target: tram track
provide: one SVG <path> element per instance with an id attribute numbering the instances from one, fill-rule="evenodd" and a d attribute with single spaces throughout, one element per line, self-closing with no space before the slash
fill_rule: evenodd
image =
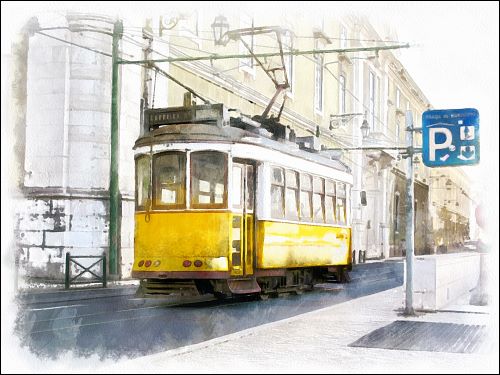
<path id="1" fill-rule="evenodd" d="M 109 310 L 92 313 L 82 313 L 68 317 L 61 317 L 37 319 L 33 321 L 26 320 L 26 314 L 19 320 L 25 320 L 18 323 L 17 331 L 23 331 L 26 326 L 37 324 L 46 324 L 57 321 L 72 321 L 83 318 L 88 319 L 108 316 L 111 314 L 121 314 L 136 313 L 142 311 L 159 309 L 164 308 L 181 308 L 186 307 L 207 309 L 239 304 L 243 302 L 256 302 L 254 296 L 245 296 L 241 297 L 233 297 L 222 300 L 214 297 L 206 297 L 200 298 L 196 297 L 191 301 L 174 301 L 155 304 L 152 306 L 141 306 L 129 308 L 113 310 Z M 74 304 L 76 305 L 68 305 L 42 308 L 26 309 L 27 313 L 34 313 L 43 311 L 43 315 L 50 313 L 50 310 L 57 310 L 64 309 L 69 310 L 77 308 L 93 309 L 93 305 Z M 121 319 L 112 318 L 94 323 L 80 324 L 77 326 L 97 325 L 110 323 L 116 321 L 132 320 L 138 318 L 132 317 L 133 318 Z M 145 298 L 130 298 L 126 302 L 132 301 L 140 303 L 155 302 Z M 322 293 L 341 290 L 339 287 L 330 289 L 318 289 L 314 291 L 317 293 Z M 51 329 L 31 331 L 30 334 L 49 332 L 54 329 Z M 56 328 L 57 330 L 66 329 L 72 329 L 76 325 L 67 325 L 69 326 Z M 288 296 L 291 293 L 281 293 L 277 298 Z M 139 318 L 151 318 L 156 315 L 143 315 Z"/>
<path id="2" fill-rule="evenodd" d="M 137 357 L 201 342 L 254 327 L 288 318 L 400 285 L 399 276 L 382 280 L 378 286 L 372 282 L 364 283 L 319 285 L 312 291 L 297 295 L 284 293 L 277 298 L 262 300 L 248 297 L 230 298 L 222 300 L 209 296 L 185 299 L 163 297 L 142 299 L 131 295 L 123 295 L 118 298 L 100 298 L 92 300 L 66 302 L 37 304 L 24 304 L 20 312 L 15 332 L 21 340 L 22 345 L 38 355 L 55 358 L 68 351 L 72 351 L 76 356 L 95 354 L 104 357 L 114 357 L 118 356 Z"/>

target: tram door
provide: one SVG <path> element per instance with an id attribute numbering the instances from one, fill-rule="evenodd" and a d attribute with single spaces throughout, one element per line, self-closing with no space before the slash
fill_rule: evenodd
<path id="1" fill-rule="evenodd" d="M 232 275 L 249 275 L 253 274 L 254 220 L 254 213 L 255 169 L 253 165 L 240 161 L 233 162 L 232 173 L 232 197 L 231 201 L 233 214 L 232 229 L 232 241 L 231 258 L 230 262 Z"/>

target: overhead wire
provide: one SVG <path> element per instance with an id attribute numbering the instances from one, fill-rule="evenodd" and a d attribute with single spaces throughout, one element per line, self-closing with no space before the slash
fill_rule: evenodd
<path id="1" fill-rule="evenodd" d="M 378 125 L 381 125 L 383 129 L 384 128 L 394 136 L 394 138 L 397 138 L 397 134 L 388 126 L 385 126 L 385 124 L 377 115 L 373 115 L 374 119 L 376 120 Z M 361 104 L 364 110 L 370 112 L 371 112 L 368 106 L 367 106 L 350 90 L 346 87 L 345 89 L 348 94 L 360 104 Z M 323 68 L 338 82 L 336 83 L 340 83 L 339 78 L 329 69 L 323 63 Z M 299 55 L 299 56 L 304 58 L 316 64 L 316 62 L 313 57 L 312 57 L 305 55 Z M 262 35 L 267 37 L 272 38 L 270 35 L 264 34 Z"/>
<path id="2" fill-rule="evenodd" d="M 112 55 L 104 52 L 100 51 L 72 42 L 50 35 L 45 33 L 41 31 L 36 32 L 40 34 L 45 36 L 62 42 L 68 44 L 75 46 L 100 54 L 104 55 L 108 57 L 112 57 Z M 128 35 L 124 35 L 130 43 L 131 43 L 142 48 L 146 46 Z M 364 168 L 349 157 L 344 157 L 354 165 L 358 166 Z M 353 93 L 349 91 L 350 96 L 351 95 L 362 104 L 365 109 L 367 108 Z M 141 66 L 151 69 L 155 69 L 155 78 L 158 71 L 155 67 L 145 66 L 141 64 Z M 186 46 L 178 45 L 169 42 L 163 41 L 166 43 L 182 48 L 186 48 Z M 164 57 L 168 57 L 167 56 L 151 48 L 151 51 Z M 325 68 L 334 78 L 338 81 L 338 79 L 329 69 Z M 314 62 L 314 60 L 308 56 L 304 56 L 305 58 Z M 273 48 L 272 46 L 265 46 L 261 45 L 260 47 Z M 201 49 L 195 49 L 187 47 L 187 49 L 192 49 L 198 51 Z M 229 69 L 225 70 L 227 71 L 238 68 L 237 67 Z M 253 101 L 249 100 L 250 103 L 255 104 Z M 219 74 L 226 71 L 218 72 Z M 96 40 L 96 38 L 88 38 Z M 49 28 L 52 29 L 57 29 L 55 28 Z M 378 118 L 376 119 L 381 122 Z"/>
<path id="3" fill-rule="evenodd" d="M 68 41 L 64 39 L 53 36 L 45 33 L 41 31 L 37 31 L 35 32 L 39 34 L 59 41 L 64 43 L 82 48 L 99 54 L 104 55 L 108 57 L 112 57 L 112 55 L 104 52 L 87 47 L 73 42 Z"/>
<path id="4" fill-rule="evenodd" d="M 359 167 L 363 168 L 363 167 L 350 158 L 346 156 L 344 156 L 345 159 L 349 161 L 353 164 L 358 166 Z M 160 55 L 160 56 L 167 57 L 167 56 L 159 52 L 152 49 L 152 52 L 154 52 Z M 342 136 L 342 138 L 346 139 L 348 138 L 350 142 L 352 138 L 352 137 L 347 135 L 346 136 Z M 359 100 L 353 93 L 349 91 L 349 92 L 355 99 L 359 101 Z M 330 71 L 328 72 L 333 75 L 336 80 L 338 81 L 337 77 Z M 228 69 L 229 72 L 229 70 L 233 70 L 239 67 L 239 66 L 236 67 Z M 308 57 L 309 56 L 303 56 L 311 60 L 313 59 Z M 368 108 L 365 106 L 360 102 L 363 106 L 366 110 Z M 165 41 L 164 42 L 172 45 L 173 44 Z M 383 124 L 377 117 L 376 119 L 381 123 Z M 251 101 L 249 100 L 250 103 L 254 104 L 256 104 Z M 270 46 L 264 46 L 266 47 L 273 48 Z M 340 138 L 338 134 L 335 135 Z M 219 74 L 222 72 L 216 72 Z M 333 137 L 330 134 L 329 137 Z M 233 95 L 234 93 L 230 91 Z M 173 64 L 176 65 L 178 64 Z"/>
<path id="5" fill-rule="evenodd" d="M 194 48 L 178 44 L 158 38 L 156 38 L 155 42 L 163 43 L 172 46 L 185 49 L 192 50 L 199 52 L 205 53 L 209 55 L 213 53 L 208 51 L 204 51 L 198 48 Z M 384 122 L 376 115 L 372 116 L 376 121 L 377 124 L 386 129 L 386 131 L 392 135 L 391 142 L 394 138 L 398 138 L 397 133 L 393 131 L 390 127 L 386 127 Z M 352 91 L 346 88 L 346 92 L 354 99 L 363 106 L 365 111 L 370 112 L 369 107 L 364 104 Z M 338 78 L 326 65 L 333 62 L 328 62 L 330 63 L 323 64 L 324 69 L 339 83 L 340 83 Z M 277 50 L 280 48 L 276 46 L 258 44 L 254 44 L 255 47 L 266 48 Z M 238 66 L 218 72 L 217 74 L 219 74 L 239 68 L 239 64 Z M 131 37 L 127 35 L 127 38 L 134 41 L 137 45 L 141 43 Z M 304 55 L 302 56 L 315 63 L 314 59 L 308 56 Z M 157 51 L 153 49 L 153 52 L 159 54 L 160 56 L 167 57 L 166 55 L 162 54 Z M 284 46 L 289 49 L 291 46 L 284 42 Z M 141 35 L 134 35 L 138 37 L 143 35 L 141 31 Z M 351 40 L 362 40 L 360 39 L 348 39 Z M 271 38 L 271 36 L 264 34 L 266 36 Z M 369 41 L 378 41 L 373 39 Z M 333 39 L 341 39 L 339 38 L 330 38 Z M 210 41 L 213 39 L 205 39 Z"/>

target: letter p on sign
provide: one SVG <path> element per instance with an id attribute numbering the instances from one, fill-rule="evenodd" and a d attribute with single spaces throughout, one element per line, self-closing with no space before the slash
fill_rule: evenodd
<path id="1" fill-rule="evenodd" d="M 452 133 L 449 129 L 445 128 L 429 128 L 429 160 L 434 161 L 436 160 L 435 155 L 437 149 L 444 149 L 449 148 L 452 144 L 453 136 L 452 138 Z M 441 143 L 436 143 L 437 133 L 445 134 L 445 141 Z"/>

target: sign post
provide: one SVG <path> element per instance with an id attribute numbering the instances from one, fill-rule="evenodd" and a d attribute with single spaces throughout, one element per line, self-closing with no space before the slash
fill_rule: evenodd
<path id="1" fill-rule="evenodd" d="M 407 161 L 406 188 L 406 288 L 405 311 L 405 315 L 415 315 L 413 305 L 413 280 L 414 246 L 414 184 L 413 161 L 413 156 L 414 152 L 413 147 L 413 132 L 416 131 L 413 126 L 413 119 L 411 111 L 406 111 L 406 137 L 408 150 Z"/>

